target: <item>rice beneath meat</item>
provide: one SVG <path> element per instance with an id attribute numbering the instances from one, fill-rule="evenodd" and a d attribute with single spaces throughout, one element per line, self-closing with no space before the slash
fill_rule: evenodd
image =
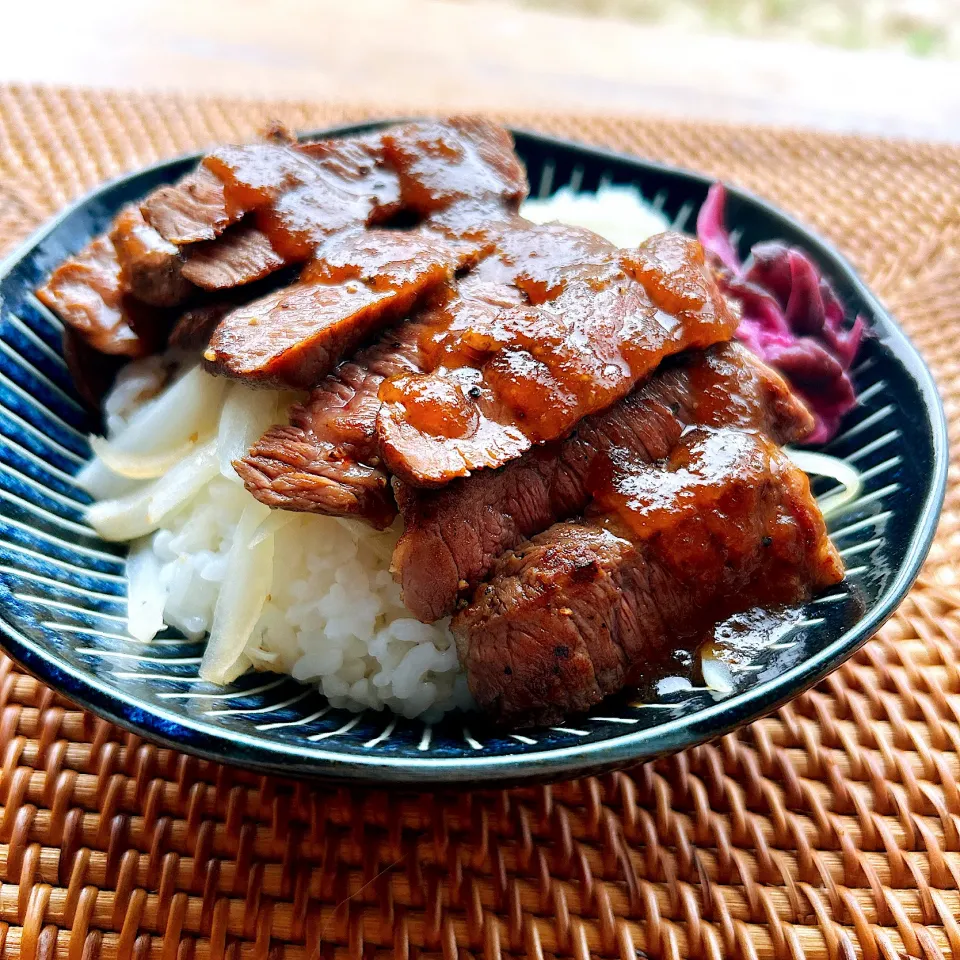
<path id="1" fill-rule="evenodd" d="M 210 635 L 200 671 L 202 678 L 223 684 L 251 668 L 283 672 L 318 686 L 334 706 L 356 710 L 389 708 L 402 716 L 431 718 L 471 702 L 447 620 L 426 626 L 408 615 L 388 568 L 401 523 L 381 533 L 357 521 L 269 510 L 247 493 L 230 464 L 272 423 L 281 421 L 294 396 L 225 382 L 194 367 L 183 372 L 176 357 L 153 357 L 127 365 L 104 404 L 108 439 L 94 443 L 97 456 L 80 477 L 97 502 L 88 512 L 92 525 L 109 539 L 130 541 L 129 629 L 132 639 L 148 641 L 167 625 L 194 639 Z M 521 212 L 540 222 L 555 218 L 603 232 L 621 245 L 635 244 L 669 225 L 630 188 L 604 187 L 596 197 L 562 195 L 555 201 L 529 201 Z"/>

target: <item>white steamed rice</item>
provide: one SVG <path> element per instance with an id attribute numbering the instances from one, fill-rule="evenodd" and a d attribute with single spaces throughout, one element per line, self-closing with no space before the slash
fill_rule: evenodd
<path id="1" fill-rule="evenodd" d="M 447 620 L 426 626 L 408 615 L 388 568 L 400 525 L 381 533 L 355 521 L 269 510 L 247 493 L 230 464 L 270 423 L 282 421 L 293 395 L 253 389 L 213 377 L 196 367 L 170 375 L 178 358 L 149 358 L 126 366 L 105 402 L 107 440 L 93 441 L 97 455 L 80 479 L 98 502 L 88 511 L 91 524 L 108 539 L 130 541 L 129 632 L 136 641 L 149 641 L 167 625 L 197 639 L 209 634 L 200 676 L 215 683 L 227 683 L 250 668 L 280 671 L 318 686 L 335 707 L 389 709 L 408 717 L 431 717 L 471 702 Z M 538 222 L 557 220 L 588 226 L 624 246 L 667 228 L 666 221 L 630 188 L 604 186 L 595 197 L 562 191 L 550 200 L 528 201 L 522 212 Z"/>

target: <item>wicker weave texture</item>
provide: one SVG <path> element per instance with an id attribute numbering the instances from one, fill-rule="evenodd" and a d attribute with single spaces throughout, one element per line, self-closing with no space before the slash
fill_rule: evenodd
<path id="1" fill-rule="evenodd" d="M 223 768 L 145 743 L 73 708 L 5 660 L 0 663 L 0 956 L 67 958 L 257 958 L 459 956 L 745 958 L 960 957 L 960 477 L 954 452 L 946 508 L 936 544 L 918 586 L 880 635 L 818 688 L 735 736 L 626 773 L 533 789 L 441 795 L 378 791 L 329 791 Z M 766 130 L 587 117 L 504 116 L 514 123 L 705 170 L 769 197 L 834 240 L 896 312 L 933 366 L 944 396 L 955 452 L 960 425 L 960 148 Z M 61 206 L 106 177 L 203 144 L 249 136 L 269 117 L 305 130 L 377 113 L 369 109 L 0 88 L 0 248 L 8 250 Z"/>

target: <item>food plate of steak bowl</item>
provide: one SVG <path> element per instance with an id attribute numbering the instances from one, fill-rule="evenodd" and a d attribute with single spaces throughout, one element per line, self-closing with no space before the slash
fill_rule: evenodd
<path id="1" fill-rule="evenodd" d="M 105 185 L 64 212 L 4 263 L 0 277 L 0 626 L 4 648 L 29 671 L 72 700 L 156 742 L 263 771 L 367 783 L 460 784 L 541 780 L 609 770 L 701 743 L 766 714 L 824 677 L 874 634 L 908 592 L 930 547 L 943 498 L 947 464 L 944 414 L 930 373 L 895 322 L 836 250 L 763 200 L 700 175 L 467 117 L 372 123 L 298 137 L 276 125 L 256 140 L 166 162 Z"/>

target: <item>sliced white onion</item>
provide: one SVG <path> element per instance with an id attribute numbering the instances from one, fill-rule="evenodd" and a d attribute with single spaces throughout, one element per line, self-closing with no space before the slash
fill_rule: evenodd
<path id="1" fill-rule="evenodd" d="M 124 496 L 139 487 L 138 481 L 123 477 L 115 473 L 98 458 L 94 458 L 83 467 L 76 476 L 75 481 L 77 486 L 89 493 L 95 500 L 104 500 L 113 499 Z"/>
<path id="2" fill-rule="evenodd" d="M 206 438 L 201 438 L 195 433 L 182 445 L 166 450 L 149 453 L 135 453 L 118 450 L 106 439 L 99 437 L 92 437 L 90 441 L 91 448 L 98 459 L 112 473 L 123 478 L 137 480 L 154 479 L 163 475 L 177 463 L 191 454 Z"/>
<path id="3" fill-rule="evenodd" d="M 713 692 L 725 696 L 734 692 L 735 686 L 733 673 L 729 665 L 723 660 L 718 658 L 712 645 L 707 643 L 701 651 L 701 668 L 705 685 Z"/>
<path id="4" fill-rule="evenodd" d="M 143 642 L 151 641 L 164 627 L 163 610 L 167 597 L 167 590 L 160 580 L 161 562 L 153 550 L 152 539 L 148 537 L 139 541 L 132 546 L 128 556 L 126 568 L 128 580 L 128 631 L 132 637 Z"/>
<path id="5" fill-rule="evenodd" d="M 101 501 L 90 506 L 87 511 L 87 521 L 105 540 L 126 541 L 147 535 L 157 529 L 164 517 L 186 503 L 218 473 L 218 465 L 215 440 L 210 440 L 170 470 L 166 475 L 119 499 Z"/>
<path id="6" fill-rule="evenodd" d="M 238 476 L 232 465 L 233 461 L 246 455 L 258 438 L 272 425 L 277 422 L 277 404 L 278 396 L 275 391 L 253 389 L 237 383 L 229 389 L 221 412 L 218 433 L 218 450 L 221 474 L 228 479 L 239 481 Z"/>
<path id="7" fill-rule="evenodd" d="M 829 493 L 819 498 L 818 503 L 824 518 L 828 518 L 859 497 L 863 488 L 863 482 L 859 471 L 844 461 L 832 456 L 812 451 L 784 448 L 793 462 L 808 474 L 831 477 L 842 485 L 843 490 Z"/>
<path id="8" fill-rule="evenodd" d="M 157 481 L 147 512 L 150 522 L 156 523 L 192 498 L 198 491 L 216 475 L 218 465 L 215 439 L 211 439 L 171 469 L 164 477 Z"/>
<path id="9" fill-rule="evenodd" d="M 274 509 L 269 511 L 269 515 L 258 525 L 248 545 L 248 549 L 253 549 L 269 537 L 273 537 L 278 532 L 296 519 L 297 515 L 294 511 Z"/>
<path id="10" fill-rule="evenodd" d="M 131 417 L 126 427 L 111 439 L 111 449 L 117 454 L 153 454 L 178 448 L 189 442 L 192 438 L 212 434 L 219 418 L 221 405 L 226 383 L 222 378 L 215 377 L 194 366 L 170 386 Z"/>
<path id="11" fill-rule="evenodd" d="M 253 500 L 243 511 L 228 557 L 226 573 L 217 601 L 210 633 L 200 669 L 200 677 L 216 684 L 230 683 L 251 665 L 251 658 L 245 651 L 270 590 L 273 576 L 274 541 L 272 535 L 266 536 L 254 546 L 250 545 L 255 533 L 267 516 L 269 508 Z"/>

